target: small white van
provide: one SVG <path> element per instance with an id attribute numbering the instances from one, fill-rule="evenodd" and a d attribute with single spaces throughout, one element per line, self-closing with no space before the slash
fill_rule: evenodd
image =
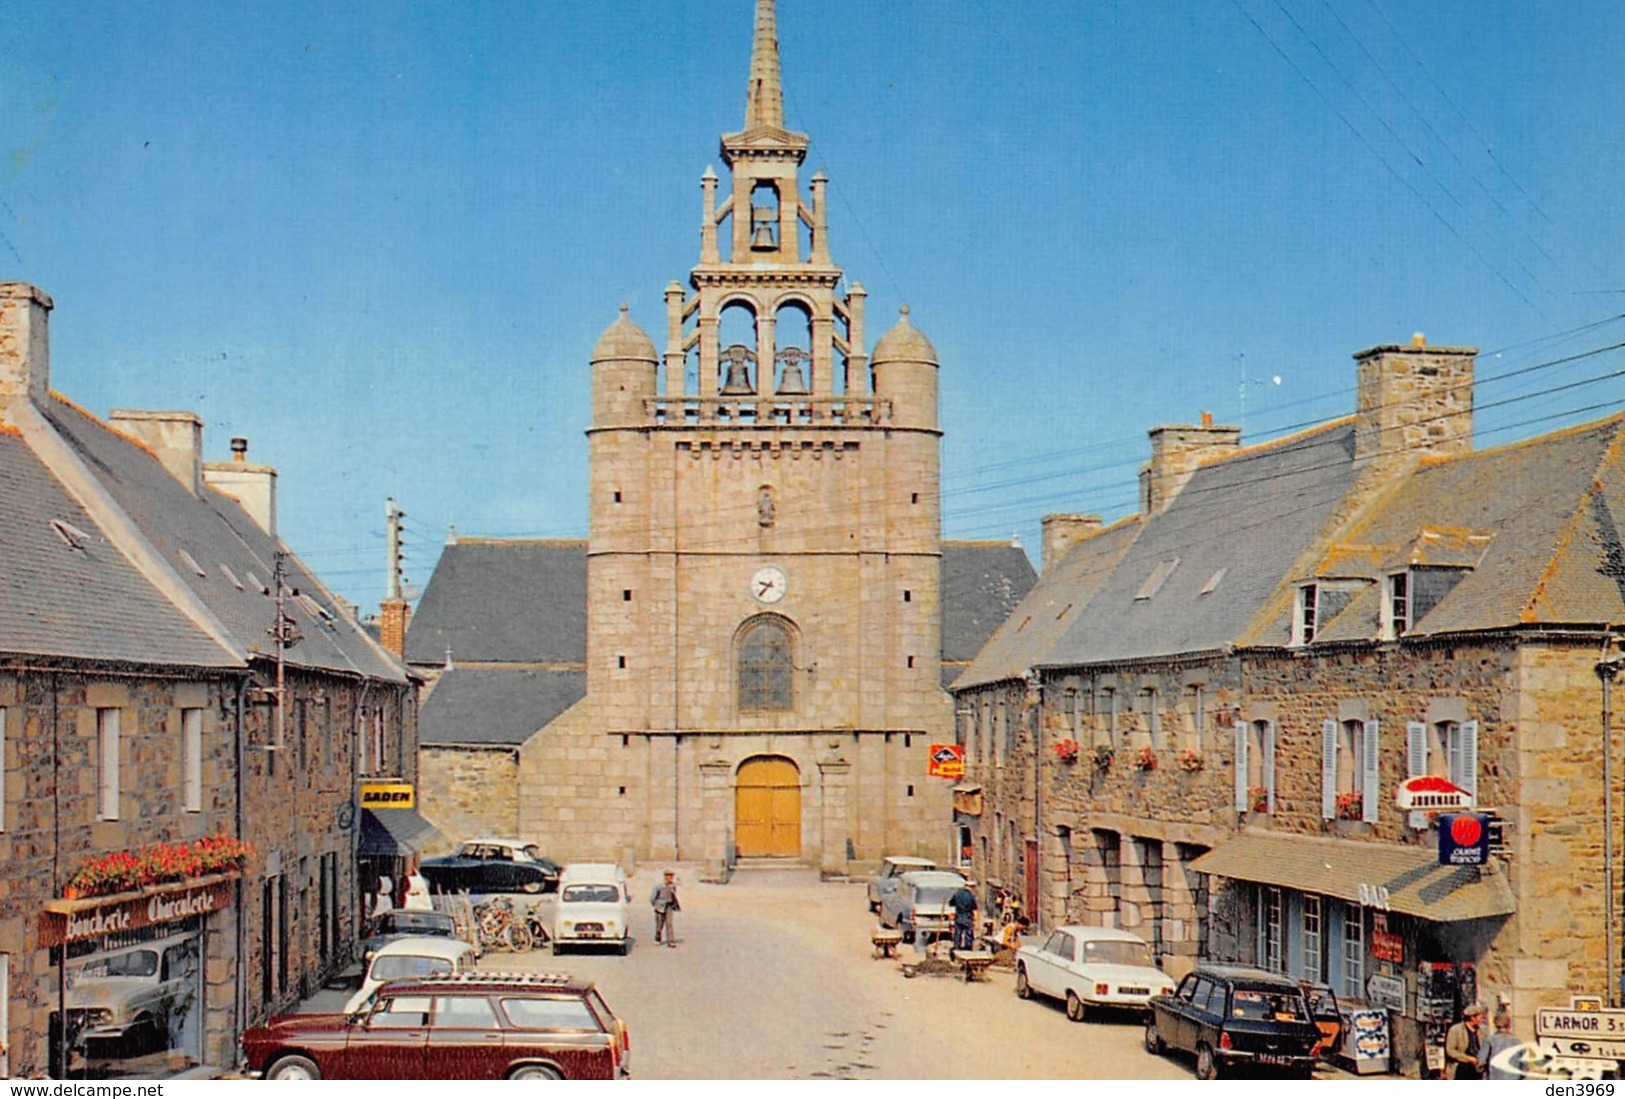
<path id="1" fill-rule="evenodd" d="M 624 956 L 629 946 L 630 890 L 626 874 L 616 864 L 598 863 L 579 863 L 565 866 L 560 874 L 552 944 L 553 953 L 558 954 L 565 946 L 614 944 Z"/>

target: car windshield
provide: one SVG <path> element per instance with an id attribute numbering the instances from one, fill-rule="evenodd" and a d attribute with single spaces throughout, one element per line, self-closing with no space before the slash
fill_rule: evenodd
<path id="1" fill-rule="evenodd" d="M 448 974 L 452 972 L 452 963 L 444 958 L 436 958 L 414 955 L 379 955 L 373 962 L 370 973 L 372 979 L 379 981 L 401 978 Z"/>
<path id="2" fill-rule="evenodd" d="M 136 950 L 107 957 L 87 963 L 80 971 L 79 976 L 92 978 L 111 977 L 153 977 L 158 973 L 159 954 L 152 950 Z"/>
<path id="3" fill-rule="evenodd" d="M 1230 1017 L 1258 1021 L 1307 1022 L 1302 997 L 1296 994 L 1274 990 L 1237 988 L 1232 992 Z"/>
<path id="4" fill-rule="evenodd" d="M 615 885 L 579 884 L 566 886 L 561 897 L 562 901 L 568 903 L 614 903 L 621 899 L 619 890 Z"/>
<path id="5" fill-rule="evenodd" d="M 377 934 L 450 935 L 454 934 L 454 924 L 450 917 L 438 913 L 408 910 L 396 910 L 381 917 L 377 927 Z"/>
<path id="6" fill-rule="evenodd" d="M 523 849 L 524 857 L 530 860 L 538 862 L 542 861 L 543 857 L 539 849 L 533 844 L 527 844 Z"/>
<path id="7" fill-rule="evenodd" d="M 1085 963 L 1099 964 L 1149 967 L 1154 965 L 1149 948 L 1145 943 L 1126 941 L 1107 941 L 1086 942 L 1083 945 L 1083 959 Z"/>

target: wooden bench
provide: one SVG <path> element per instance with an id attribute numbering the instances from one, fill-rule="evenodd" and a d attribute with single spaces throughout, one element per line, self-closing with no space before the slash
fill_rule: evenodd
<path id="1" fill-rule="evenodd" d="M 984 950 L 957 950 L 950 953 L 951 960 L 962 967 L 967 982 L 986 980 L 985 971 L 994 962 L 995 956 L 993 952 Z"/>
<path id="2" fill-rule="evenodd" d="M 895 958 L 897 949 L 902 939 L 902 934 L 900 930 L 881 927 L 876 927 L 872 932 L 871 939 L 874 950 L 873 957 L 877 959 L 884 958 Z"/>

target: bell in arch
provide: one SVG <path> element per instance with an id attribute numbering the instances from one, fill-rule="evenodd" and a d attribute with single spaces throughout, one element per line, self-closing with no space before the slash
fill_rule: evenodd
<path id="1" fill-rule="evenodd" d="M 797 348 L 788 348 L 778 354 L 777 358 L 781 368 L 780 381 L 776 392 L 781 395 L 805 395 L 810 392 L 806 379 L 804 367 L 811 359 L 806 352 Z"/>
<path id="2" fill-rule="evenodd" d="M 751 249 L 770 251 L 777 249 L 777 228 L 776 219 L 777 211 L 765 206 L 758 206 L 752 208 L 752 226 Z"/>
<path id="3" fill-rule="evenodd" d="M 750 368 L 755 356 L 748 348 L 740 344 L 735 344 L 723 350 L 722 357 L 726 364 L 726 370 L 721 391 L 722 396 L 733 396 L 754 394 L 755 390 L 751 380 Z"/>

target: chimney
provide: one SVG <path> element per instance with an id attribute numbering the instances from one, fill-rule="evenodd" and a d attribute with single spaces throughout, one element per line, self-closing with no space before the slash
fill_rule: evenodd
<path id="1" fill-rule="evenodd" d="M 48 315 L 54 304 L 49 296 L 34 286 L 20 282 L 0 282 L 0 406 L 19 396 L 41 404 L 49 393 L 49 332 Z"/>
<path id="2" fill-rule="evenodd" d="M 1042 534 L 1041 561 L 1042 571 L 1047 572 L 1065 553 L 1070 547 L 1091 538 L 1102 529 L 1102 519 L 1099 515 L 1055 514 L 1045 515 L 1041 521 Z"/>
<path id="3" fill-rule="evenodd" d="M 1211 413 L 1203 412 L 1198 425 L 1164 425 L 1149 431 L 1152 449 L 1151 460 L 1140 471 L 1141 514 L 1149 516 L 1165 509 L 1205 459 L 1239 449 L 1242 430 L 1238 427 L 1214 426 Z"/>
<path id="4" fill-rule="evenodd" d="M 204 483 L 237 500 L 252 519 L 272 537 L 276 537 L 276 485 L 277 473 L 274 467 L 254 464 L 247 462 L 248 440 L 241 437 L 233 437 L 230 445 L 233 456 L 231 461 L 204 463 L 202 476 Z"/>
<path id="5" fill-rule="evenodd" d="M 136 439 L 153 452 L 163 466 L 194 495 L 201 496 L 203 487 L 202 452 L 203 421 L 191 411 L 160 411 L 114 410 L 109 415 L 108 422 L 110 426 Z"/>
<path id="6" fill-rule="evenodd" d="M 1427 346 L 1424 335 L 1416 333 L 1409 346 L 1382 345 L 1356 353 L 1357 391 L 1355 458 L 1357 466 L 1382 468 L 1417 457 L 1466 453 L 1472 449 L 1473 378 L 1476 348 Z"/>
<path id="7" fill-rule="evenodd" d="M 386 599 L 380 603 L 379 620 L 380 644 L 398 657 L 404 659 L 405 640 L 411 614 L 410 605 L 403 599 Z"/>

